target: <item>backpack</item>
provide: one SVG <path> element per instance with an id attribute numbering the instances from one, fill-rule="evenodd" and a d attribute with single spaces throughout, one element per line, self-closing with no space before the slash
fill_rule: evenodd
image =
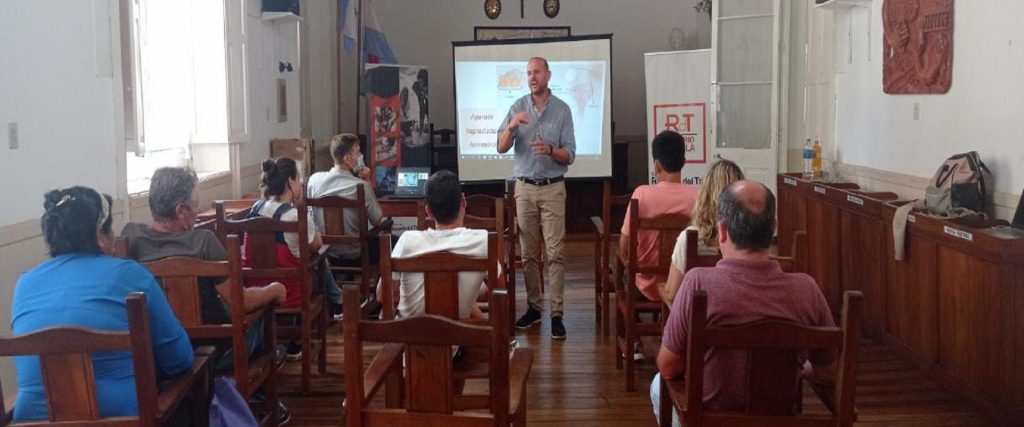
<path id="1" fill-rule="evenodd" d="M 984 214 L 991 214 L 993 181 L 991 173 L 976 151 L 950 156 L 936 172 L 926 189 L 925 204 L 929 213 L 940 215 L 948 215 L 955 210 L 965 209 Z"/>

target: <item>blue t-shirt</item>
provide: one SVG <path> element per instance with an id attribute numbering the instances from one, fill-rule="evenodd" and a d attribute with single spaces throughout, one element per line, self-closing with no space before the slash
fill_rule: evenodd
<path id="1" fill-rule="evenodd" d="M 14 289 L 12 316 L 12 329 L 15 334 L 23 334 L 54 326 L 75 326 L 112 331 L 128 331 L 126 299 L 130 292 L 143 292 L 146 296 L 156 369 L 161 377 L 174 375 L 188 370 L 193 362 L 193 350 L 186 333 L 172 311 L 162 290 L 149 271 L 134 261 L 93 254 L 65 254 L 54 258 L 21 275 Z M 132 360 L 129 352 L 100 352 L 92 356 L 100 413 L 102 417 L 138 415 L 138 406 Z M 14 407 L 14 420 L 48 419 L 48 414 L 38 356 L 22 356 L 14 358 L 20 390 Z"/>

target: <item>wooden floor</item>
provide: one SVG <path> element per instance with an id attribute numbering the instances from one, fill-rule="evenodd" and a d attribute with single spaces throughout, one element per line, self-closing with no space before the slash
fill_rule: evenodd
<path id="1" fill-rule="evenodd" d="M 565 318 L 568 337 L 565 341 L 551 341 L 548 319 L 540 325 L 517 334 L 520 345 L 534 349 L 536 356 L 528 387 L 528 424 L 532 426 L 655 426 L 648 386 L 655 370 L 652 357 L 639 365 L 636 392 L 624 392 L 624 373 L 614 367 L 613 340 L 602 337 L 596 332 L 593 310 L 592 246 L 586 240 L 567 243 L 567 288 L 565 294 Z M 862 349 L 856 399 L 860 426 L 975 426 L 996 425 L 972 406 L 923 377 L 922 373 L 874 342 L 865 339 Z M 289 364 L 281 381 L 283 400 L 293 413 L 291 425 L 344 426 L 343 413 L 344 385 L 340 328 L 336 324 L 331 331 L 328 353 L 328 375 L 314 378 L 313 392 L 308 397 L 298 393 L 298 363 Z M 805 409 L 810 412 L 823 409 L 810 394 L 805 399 Z M 525 292 L 520 291 L 518 305 L 521 312 L 525 304 Z M 648 341 L 646 350 L 650 356 L 656 351 L 655 343 Z M 520 274 L 519 289 L 524 290 Z"/>

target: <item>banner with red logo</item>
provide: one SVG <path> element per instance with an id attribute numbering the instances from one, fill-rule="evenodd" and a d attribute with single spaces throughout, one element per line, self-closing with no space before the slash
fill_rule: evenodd
<path id="1" fill-rule="evenodd" d="M 648 141 L 652 141 L 656 135 L 664 131 L 675 131 L 683 136 L 686 162 L 682 172 L 684 183 L 700 185 L 710 161 L 711 135 L 708 107 L 711 95 L 710 74 L 710 49 L 651 53 L 645 54 L 645 65 L 648 135 Z M 653 159 L 648 156 L 648 169 L 649 183 L 656 182 Z"/>

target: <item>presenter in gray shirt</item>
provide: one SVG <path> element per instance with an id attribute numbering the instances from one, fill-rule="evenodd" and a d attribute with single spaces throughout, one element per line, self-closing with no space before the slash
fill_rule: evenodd
<path id="1" fill-rule="evenodd" d="M 541 296 L 538 245 L 544 238 L 550 298 L 551 334 L 553 339 L 565 339 L 566 333 L 562 319 L 564 286 L 563 242 L 565 234 L 565 196 L 564 175 L 575 158 L 575 139 L 571 112 L 567 104 L 552 94 L 548 86 L 551 75 L 547 60 L 540 57 L 533 57 L 528 62 L 526 71 L 531 93 L 516 100 L 511 107 L 498 132 L 497 153 L 505 153 L 514 148 L 514 168 L 516 204 L 529 307 L 527 312 L 515 322 L 518 328 L 525 329 L 541 321 Z"/>

